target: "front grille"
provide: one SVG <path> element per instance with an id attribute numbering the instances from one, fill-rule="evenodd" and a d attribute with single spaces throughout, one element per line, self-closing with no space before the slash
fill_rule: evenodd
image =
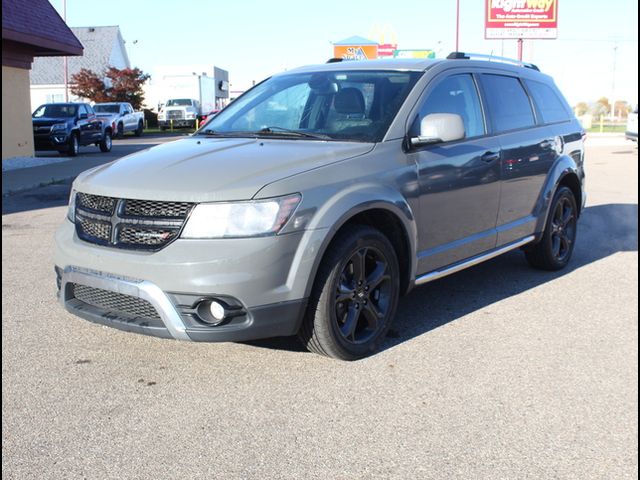
<path id="1" fill-rule="evenodd" d="M 80 239 L 92 243 L 126 249 L 159 250 L 173 241 L 178 237 L 191 210 L 195 204 L 187 202 L 153 201 L 130 199 L 123 199 L 78 193 L 76 200 L 75 220 L 77 234 Z"/>
<path id="2" fill-rule="evenodd" d="M 168 110 L 167 113 L 167 118 L 170 119 L 184 119 L 185 115 L 184 111 L 180 110 Z"/>
<path id="3" fill-rule="evenodd" d="M 107 244 L 110 240 L 112 227 L 110 223 L 103 222 L 87 218 L 78 217 L 77 222 L 77 227 L 87 239 L 92 239 L 94 243 Z"/>
<path id="4" fill-rule="evenodd" d="M 120 228 L 118 235 L 118 243 L 122 245 L 130 245 L 156 247 L 161 246 L 175 239 L 179 233 L 180 229 L 176 228 L 171 229 L 167 228 L 147 227 L 140 227 L 129 225 L 125 225 Z"/>
<path id="5" fill-rule="evenodd" d="M 124 212 L 126 216 L 153 217 L 178 218 L 184 218 L 191 210 L 193 204 L 186 202 L 171 202 L 157 201 L 135 200 L 127 200 L 125 206 Z"/>
<path id="6" fill-rule="evenodd" d="M 116 204 L 116 199 L 111 197 L 101 196 L 82 193 L 77 193 L 76 201 L 78 206 L 91 211 L 105 214 L 112 215 Z"/>
<path id="7" fill-rule="evenodd" d="M 140 317 L 155 320 L 161 319 L 155 308 L 147 301 L 141 298 L 74 283 L 70 284 L 72 296 L 83 303 L 99 308 L 106 311 L 114 312 L 131 317 Z"/>

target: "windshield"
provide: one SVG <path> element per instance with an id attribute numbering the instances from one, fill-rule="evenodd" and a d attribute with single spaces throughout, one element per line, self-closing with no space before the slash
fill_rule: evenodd
<path id="1" fill-rule="evenodd" d="M 410 90 L 422 73 L 416 72 L 354 70 L 280 75 L 266 80 L 226 107 L 200 130 L 199 134 L 244 135 L 268 134 L 277 137 L 296 136 L 300 138 L 376 142 L 381 140 Z"/>
<path id="2" fill-rule="evenodd" d="M 118 114 L 120 110 L 120 109 L 119 105 L 100 105 L 96 104 L 93 108 L 96 113 L 113 113 Z"/>
<path id="3" fill-rule="evenodd" d="M 54 118 L 71 118 L 76 116 L 77 109 L 77 105 L 57 104 L 51 105 L 42 105 L 33 113 L 32 117 L 35 118 L 45 117 Z"/>
<path id="4" fill-rule="evenodd" d="M 172 99 L 167 101 L 166 106 L 191 106 L 192 104 L 192 100 L 190 99 Z"/>

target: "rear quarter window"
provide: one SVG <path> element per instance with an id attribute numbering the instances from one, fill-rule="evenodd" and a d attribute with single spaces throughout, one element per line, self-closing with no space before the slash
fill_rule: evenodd
<path id="1" fill-rule="evenodd" d="M 534 126 L 535 124 L 535 119 L 529 98 L 518 78 L 503 75 L 483 74 L 482 81 L 487 99 L 490 114 L 495 132 L 497 133 Z"/>
<path id="2" fill-rule="evenodd" d="M 530 92 L 541 118 L 544 123 L 553 123 L 570 120 L 571 116 L 563 101 L 552 87 L 543 83 L 529 80 L 524 80 Z"/>

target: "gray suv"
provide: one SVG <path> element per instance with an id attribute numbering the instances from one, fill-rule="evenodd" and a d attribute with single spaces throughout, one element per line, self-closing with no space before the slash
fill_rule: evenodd
<path id="1" fill-rule="evenodd" d="M 191 341 L 237 341 L 297 334 L 310 351 L 342 359 L 357 359 L 376 351 L 393 320 L 399 297 L 413 288 L 520 247 L 533 267 L 560 270 L 570 261 L 576 238 L 577 221 L 584 203 L 584 132 L 551 78 L 529 64 L 456 52 L 440 60 L 335 61 L 283 73 L 264 80 L 231 104 L 191 137 L 152 148 L 82 173 L 73 183 L 68 216 L 56 233 L 55 261 L 60 301 L 68 311 L 91 321 L 134 332 Z"/>

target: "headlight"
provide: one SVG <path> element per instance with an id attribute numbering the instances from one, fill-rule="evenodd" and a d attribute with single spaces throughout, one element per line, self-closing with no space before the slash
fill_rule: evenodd
<path id="1" fill-rule="evenodd" d="M 76 195 L 76 191 L 72 189 L 70 194 L 68 210 L 67 214 L 67 218 L 73 223 L 75 223 L 75 213 Z"/>
<path id="2" fill-rule="evenodd" d="M 52 131 L 61 130 L 66 131 L 67 127 L 68 126 L 64 123 L 60 123 L 58 124 L 54 124 L 52 127 Z"/>
<path id="3" fill-rule="evenodd" d="M 186 114 L 186 118 L 192 119 L 195 118 L 195 114 L 191 112 L 189 112 Z"/>
<path id="4" fill-rule="evenodd" d="M 232 203 L 213 203 L 197 205 L 192 212 L 182 233 L 182 238 L 208 238 L 247 237 L 260 236 L 277 234 L 287 222 L 300 202 L 302 196 L 298 194 L 263 200 Z"/>

